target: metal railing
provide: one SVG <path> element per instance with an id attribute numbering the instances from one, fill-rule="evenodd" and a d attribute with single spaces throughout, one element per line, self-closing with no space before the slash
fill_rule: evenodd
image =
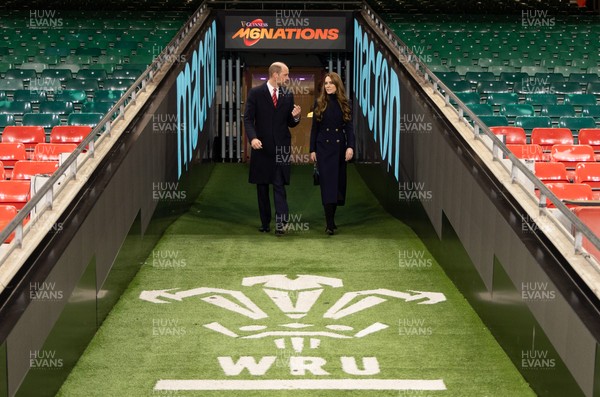
<path id="1" fill-rule="evenodd" d="M 367 16 L 397 51 L 399 61 L 405 64 L 411 64 L 415 69 L 417 73 L 433 86 L 433 92 L 444 99 L 446 106 L 455 111 L 460 121 L 470 128 L 475 139 L 482 140 L 484 136 L 491 141 L 491 152 L 494 160 L 503 165 L 510 176 L 513 183 L 517 182 L 519 173 L 525 177 L 539 193 L 539 198 L 530 193 L 531 198 L 538 201 L 539 210 L 551 214 L 546 208 L 548 199 L 573 228 L 573 235 L 563 228 L 564 235 L 572 242 L 575 254 L 585 255 L 588 260 L 593 257 L 582 248 L 583 236 L 597 249 L 600 250 L 600 239 L 567 207 L 565 203 L 554 194 L 547 186 L 542 183 L 526 165 L 510 151 L 502 141 L 436 76 L 421 60 L 395 33 L 385 22 L 381 20 L 368 4 L 363 3 L 363 14 Z M 600 271 L 599 258 L 594 258 L 597 260 L 591 261 L 597 271 Z M 511 166 L 507 168 L 502 160 L 509 160 Z M 466 118 L 467 116 L 473 124 L 471 125 Z M 452 107 L 452 102 L 457 105 Z"/>
<path id="2" fill-rule="evenodd" d="M 197 24 L 201 17 L 206 16 L 208 9 L 205 1 L 199 7 L 190 17 L 170 42 L 122 96 L 89 134 L 65 160 L 47 181 L 40 187 L 16 216 L 0 233 L 0 242 L 5 242 L 14 231 L 14 239 L 9 243 L 4 243 L 0 255 L 0 270 L 9 255 L 18 249 L 22 249 L 24 237 L 37 226 L 36 225 L 46 211 L 52 209 L 53 203 L 68 184 L 67 182 L 82 175 L 77 173 L 89 159 L 93 158 L 99 145 L 103 144 L 106 138 L 111 136 L 111 129 L 116 122 L 125 117 L 125 113 L 129 106 L 135 103 L 139 93 L 145 90 L 148 83 L 152 81 L 156 74 L 173 55 L 179 45 L 188 35 L 193 27 Z M 51 227 L 46 230 L 50 231 Z"/>

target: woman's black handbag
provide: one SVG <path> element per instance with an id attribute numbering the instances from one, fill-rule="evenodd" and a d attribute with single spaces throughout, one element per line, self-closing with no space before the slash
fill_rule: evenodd
<path id="1" fill-rule="evenodd" d="M 313 171 L 313 185 L 318 186 L 320 183 L 320 178 L 318 169 L 316 163 L 315 163 Z"/>

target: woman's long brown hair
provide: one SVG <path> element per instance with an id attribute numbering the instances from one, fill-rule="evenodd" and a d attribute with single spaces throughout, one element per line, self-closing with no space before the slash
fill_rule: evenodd
<path id="1" fill-rule="evenodd" d="M 336 72 L 329 72 L 325 74 L 323 81 L 324 82 L 326 77 L 330 77 L 332 83 L 336 86 L 336 90 L 335 94 L 342 110 L 344 122 L 351 122 L 351 111 L 349 102 L 346 96 L 344 86 L 340 77 Z M 314 115 L 319 122 L 322 121 L 323 115 L 328 103 L 328 96 L 323 83 L 319 97 L 318 97 L 316 106 L 314 110 Z"/>

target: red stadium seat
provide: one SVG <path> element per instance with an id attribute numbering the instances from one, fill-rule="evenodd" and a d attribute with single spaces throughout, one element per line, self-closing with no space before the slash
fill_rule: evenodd
<path id="1" fill-rule="evenodd" d="M 543 161 L 544 159 L 543 151 L 540 145 L 524 144 L 518 145 L 520 144 L 506 144 L 507 148 L 518 158 L 523 159 L 528 159 L 536 161 Z"/>
<path id="2" fill-rule="evenodd" d="M 0 160 L 0 180 L 2 180 L 6 179 L 5 171 L 3 163 Z"/>
<path id="3" fill-rule="evenodd" d="M 27 203 L 30 197 L 30 181 L 14 180 L 0 180 L 0 204 L 11 205 L 15 206 L 19 211 Z"/>
<path id="4" fill-rule="evenodd" d="M 3 164 L 4 168 L 4 179 L 10 179 L 12 171 L 13 166 L 17 161 L 26 160 L 27 156 L 25 145 L 21 143 L 8 143 L 0 142 L 0 160 Z"/>
<path id="5" fill-rule="evenodd" d="M 495 127 L 490 127 L 490 130 L 496 135 L 505 135 L 505 144 L 526 144 L 526 135 L 524 129 L 520 127 L 500 126 Z"/>
<path id="6" fill-rule="evenodd" d="M 74 126 L 62 125 L 53 127 L 50 136 L 50 143 L 73 143 L 78 144 L 82 142 L 89 134 L 92 130 L 92 126 Z"/>
<path id="7" fill-rule="evenodd" d="M 58 167 L 58 161 L 19 161 L 15 163 L 12 174 L 12 180 L 29 180 L 35 175 L 42 174 L 46 175 L 50 175 L 54 173 Z"/>
<path id="8" fill-rule="evenodd" d="M 566 183 L 558 182 L 556 183 L 547 183 L 546 185 L 560 200 L 579 201 L 585 201 L 594 200 L 592 189 L 589 184 L 575 183 Z M 547 208 L 553 208 L 554 204 L 549 200 L 547 200 Z M 575 204 L 565 204 L 569 207 L 577 206 Z"/>
<path id="9" fill-rule="evenodd" d="M 596 153 L 596 161 L 600 160 L 600 128 L 585 128 L 580 130 L 578 137 L 579 144 L 586 144 L 592 146 L 592 147 Z"/>
<path id="10" fill-rule="evenodd" d="M 39 161 L 58 161 L 61 153 L 68 153 L 72 152 L 76 149 L 77 145 L 76 144 L 68 143 L 61 144 L 59 143 L 42 143 L 37 145 L 36 145 L 34 150 L 33 159 Z"/>
<path id="11" fill-rule="evenodd" d="M 12 143 L 16 142 L 20 142 L 24 144 L 26 149 L 32 149 L 36 144 L 45 142 L 46 140 L 44 128 L 40 126 L 6 126 L 2 134 L 2 142 L 8 142 Z"/>
<path id="12" fill-rule="evenodd" d="M 535 162 L 534 167 L 535 174 L 543 183 L 552 182 L 563 182 L 570 183 L 565 165 L 563 163 L 553 162 Z"/>
<path id="13" fill-rule="evenodd" d="M 595 162 L 595 156 L 592 147 L 588 145 L 563 145 L 559 144 L 552 146 L 551 152 L 551 161 L 564 163 L 567 169 L 574 169 L 577 163 L 582 162 Z"/>
<path id="14" fill-rule="evenodd" d="M 590 230 L 596 234 L 596 236 L 600 236 L 600 207 L 592 206 L 580 206 L 570 209 Z M 600 252 L 590 243 L 588 239 L 584 237 L 582 241 L 582 245 L 585 250 L 596 258 L 596 260 L 600 261 Z"/>
<path id="15" fill-rule="evenodd" d="M 597 200 L 600 198 L 600 163 L 591 163 L 579 163 L 576 165 L 574 182 L 579 183 L 584 183 L 590 185 L 594 191 L 594 199 Z"/>
<path id="16" fill-rule="evenodd" d="M 572 145 L 574 142 L 572 133 L 570 129 L 566 128 L 533 128 L 531 135 L 531 144 L 539 144 L 545 152 L 550 151 L 552 146 L 556 144 L 568 145 Z"/>
<path id="17" fill-rule="evenodd" d="M 17 208 L 13 205 L 0 205 L 0 232 L 16 217 L 17 213 Z M 3 241 L 6 243 L 10 243 L 14 237 L 14 233 L 12 233 L 7 240 Z"/>

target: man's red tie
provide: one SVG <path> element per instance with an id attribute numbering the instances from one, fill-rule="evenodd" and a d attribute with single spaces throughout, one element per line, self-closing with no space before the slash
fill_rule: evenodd
<path id="1" fill-rule="evenodd" d="M 278 106 L 277 105 L 277 90 L 275 87 L 273 90 L 272 100 L 273 100 L 274 107 Z"/>

